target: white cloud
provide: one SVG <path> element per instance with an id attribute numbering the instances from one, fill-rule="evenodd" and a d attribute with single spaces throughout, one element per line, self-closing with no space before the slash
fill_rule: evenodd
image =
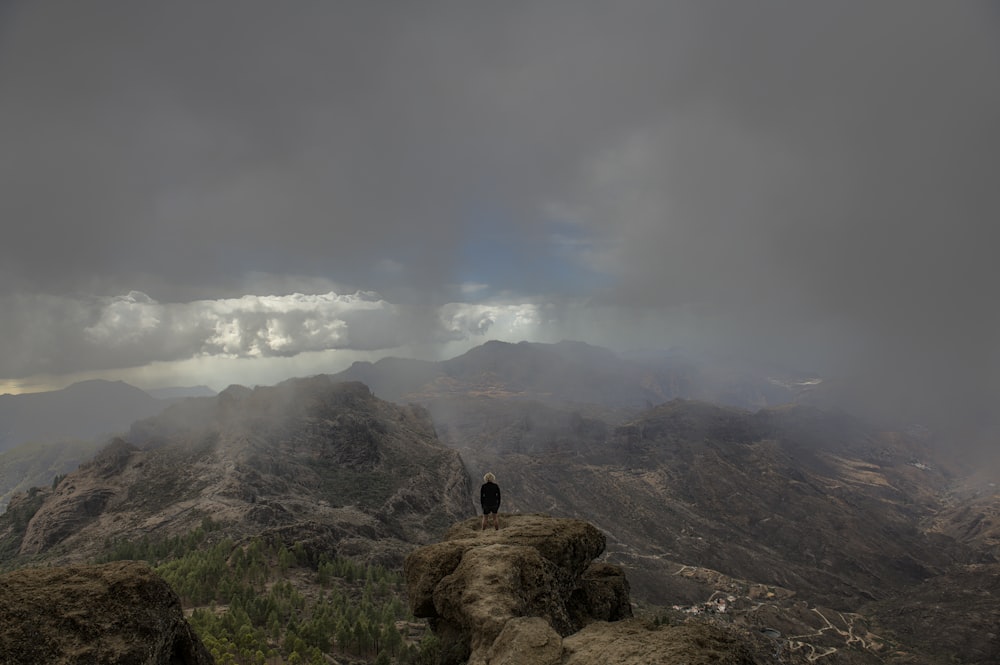
<path id="1" fill-rule="evenodd" d="M 86 328 L 83 333 L 89 341 L 99 345 L 113 345 L 135 342 L 157 329 L 163 318 L 163 307 L 144 293 L 137 291 L 131 291 L 126 295 L 109 298 L 101 311 L 99 320 L 93 325 Z"/>
<path id="2" fill-rule="evenodd" d="M 514 338 L 519 339 L 532 338 L 543 324 L 540 306 L 528 303 L 508 304 L 482 304 L 450 303 L 440 308 L 439 317 L 443 341 L 465 340 L 474 337 L 485 338 L 488 334 L 491 338 L 504 339 Z"/>
<path id="3" fill-rule="evenodd" d="M 221 361 L 283 359 L 318 353 L 341 352 L 360 354 L 395 351 L 411 344 L 422 345 L 428 354 L 441 345 L 474 345 L 490 339 L 518 340 L 535 338 L 547 324 L 542 314 L 544 307 L 536 303 L 500 302 L 474 304 L 455 302 L 433 309 L 389 302 L 374 292 L 267 295 L 245 295 L 235 298 L 181 302 L 161 302 L 138 290 L 126 294 L 86 300 L 50 297 L 10 302 L 20 320 L 32 320 L 39 333 L 7 336 L 11 342 L 0 349 L 0 379 L 47 374 L 90 372 L 158 365 L 185 363 L 199 359 Z M 44 332 L 48 345 L 61 350 L 62 356 L 53 359 L 28 352 L 34 339 Z M 46 362 L 23 363 L 25 357 L 40 359 Z M 269 376 L 277 369 L 269 360 Z"/>
<path id="4" fill-rule="evenodd" d="M 274 295 L 247 295 L 237 298 L 195 301 L 187 303 L 160 303 L 141 292 L 133 291 L 126 295 L 106 298 L 101 302 L 96 322 L 84 330 L 84 341 L 97 348 L 110 350 L 125 347 L 141 347 L 148 360 L 170 360 L 203 355 L 233 358 L 249 357 L 291 356 L 302 352 L 344 348 L 367 349 L 391 348 L 398 345 L 398 308 L 372 292 Z"/>

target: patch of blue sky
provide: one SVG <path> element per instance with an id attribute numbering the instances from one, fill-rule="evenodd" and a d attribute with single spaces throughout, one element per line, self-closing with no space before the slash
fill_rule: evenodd
<path id="1" fill-rule="evenodd" d="M 595 239 L 581 226 L 563 220 L 545 219 L 534 221 L 533 225 L 512 219 L 502 212 L 495 210 L 479 210 L 468 223 L 466 236 L 460 247 L 459 277 L 467 296 L 473 299 L 485 299 L 503 294 L 583 296 L 608 286 L 610 277 L 598 271 L 587 259 L 593 254 Z"/>

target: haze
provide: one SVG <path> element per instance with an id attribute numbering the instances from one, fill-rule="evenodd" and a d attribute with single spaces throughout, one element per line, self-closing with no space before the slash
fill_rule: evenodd
<path id="1" fill-rule="evenodd" d="M 999 369 L 996 244 L 1000 204 L 1000 7 L 994 2 L 376 2 L 5 2 L 0 11 L 0 393 L 53 388 L 87 375 L 123 378 L 138 385 L 261 383 L 344 368 L 350 361 L 384 356 L 447 357 L 489 339 L 551 341 L 574 338 L 616 349 L 677 348 L 816 372 L 845 389 L 845 405 L 962 429 L 962 435 L 991 445 Z"/>

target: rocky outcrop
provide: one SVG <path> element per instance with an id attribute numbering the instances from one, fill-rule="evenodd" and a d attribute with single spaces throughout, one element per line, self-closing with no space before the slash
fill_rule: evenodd
<path id="1" fill-rule="evenodd" d="M 593 561 L 604 551 L 604 535 L 590 524 L 579 520 L 535 515 L 509 515 L 501 518 L 501 529 L 481 531 L 477 517 L 454 525 L 442 542 L 417 549 L 407 557 L 404 568 L 411 609 L 416 616 L 428 618 L 432 629 L 442 641 L 442 662 L 450 664 L 559 663 L 562 655 L 562 639 L 594 621 L 615 621 L 632 616 L 626 577 L 618 567 Z"/>
<path id="2" fill-rule="evenodd" d="M 183 617 L 180 601 L 171 588 L 146 565 L 133 562 L 120 562 L 97 566 L 75 566 L 56 568 L 26 568 L 0 576 L 0 663 L 60 665 L 77 663 L 131 665 L 211 665 L 213 659 Z"/>

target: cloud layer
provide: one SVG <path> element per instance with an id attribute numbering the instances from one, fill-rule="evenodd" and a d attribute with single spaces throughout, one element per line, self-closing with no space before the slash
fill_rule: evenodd
<path id="1" fill-rule="evenodd" d="M 378 351 L 395 349 L 411 343 L 438 344 L 460 341 L 480 343 L 492 335 L 508 339 L 535 336 L 542 322 L 538 305 L 502 303 L 485 304 L 447 303 L 434 312 L 435 326 L 429 330 L 413 330 L 412 321 L 426 318 L 415 314 L 411 307 L 390 303 L 373 293 L 257 296 L 163 304 L 141 292 L 133 291 L 125 295 L 97 299 L 87 302 L 50 298 L 42 302 L 20 303 L 21 310 L 12 310 L 14 320 L 31 320 L 31 330 L 22 331 L 26 339 L 35 328 L 52 331 L 42 345 L 62 350 L 57 359 L 38 354 L 0 353 L 0 368 L 5 376 L 22 376 L 59 371 L 68 372 L 135 367 L 155 362 L 178 361 L 201 357 L 232 359 L 291 357 L 303 353 L 330 350 Z"/>
<path id="2" fill-rule="evenodd" d="M 0 251 L 0 373 L 5 378 L 198 357 L 285 357 L 327 349 L 367 350 L 491 335 L 507 326 L 616 346 L 685 344 L 813 369 L 851 382 L 856 403 L 880 403 L 910 415 L 936 411 L 956 420 L 974 421 L 990 410 L 1000 369 L 997 240 L 1000 215 L 1000 13 L 995 2 L 824 3 L 680 1 L 451 3 L 167 3 L 130 0 L 89 5 L 58 1 L 6 3 L 0 11 L 0 214 L 5 226 Z"/>

